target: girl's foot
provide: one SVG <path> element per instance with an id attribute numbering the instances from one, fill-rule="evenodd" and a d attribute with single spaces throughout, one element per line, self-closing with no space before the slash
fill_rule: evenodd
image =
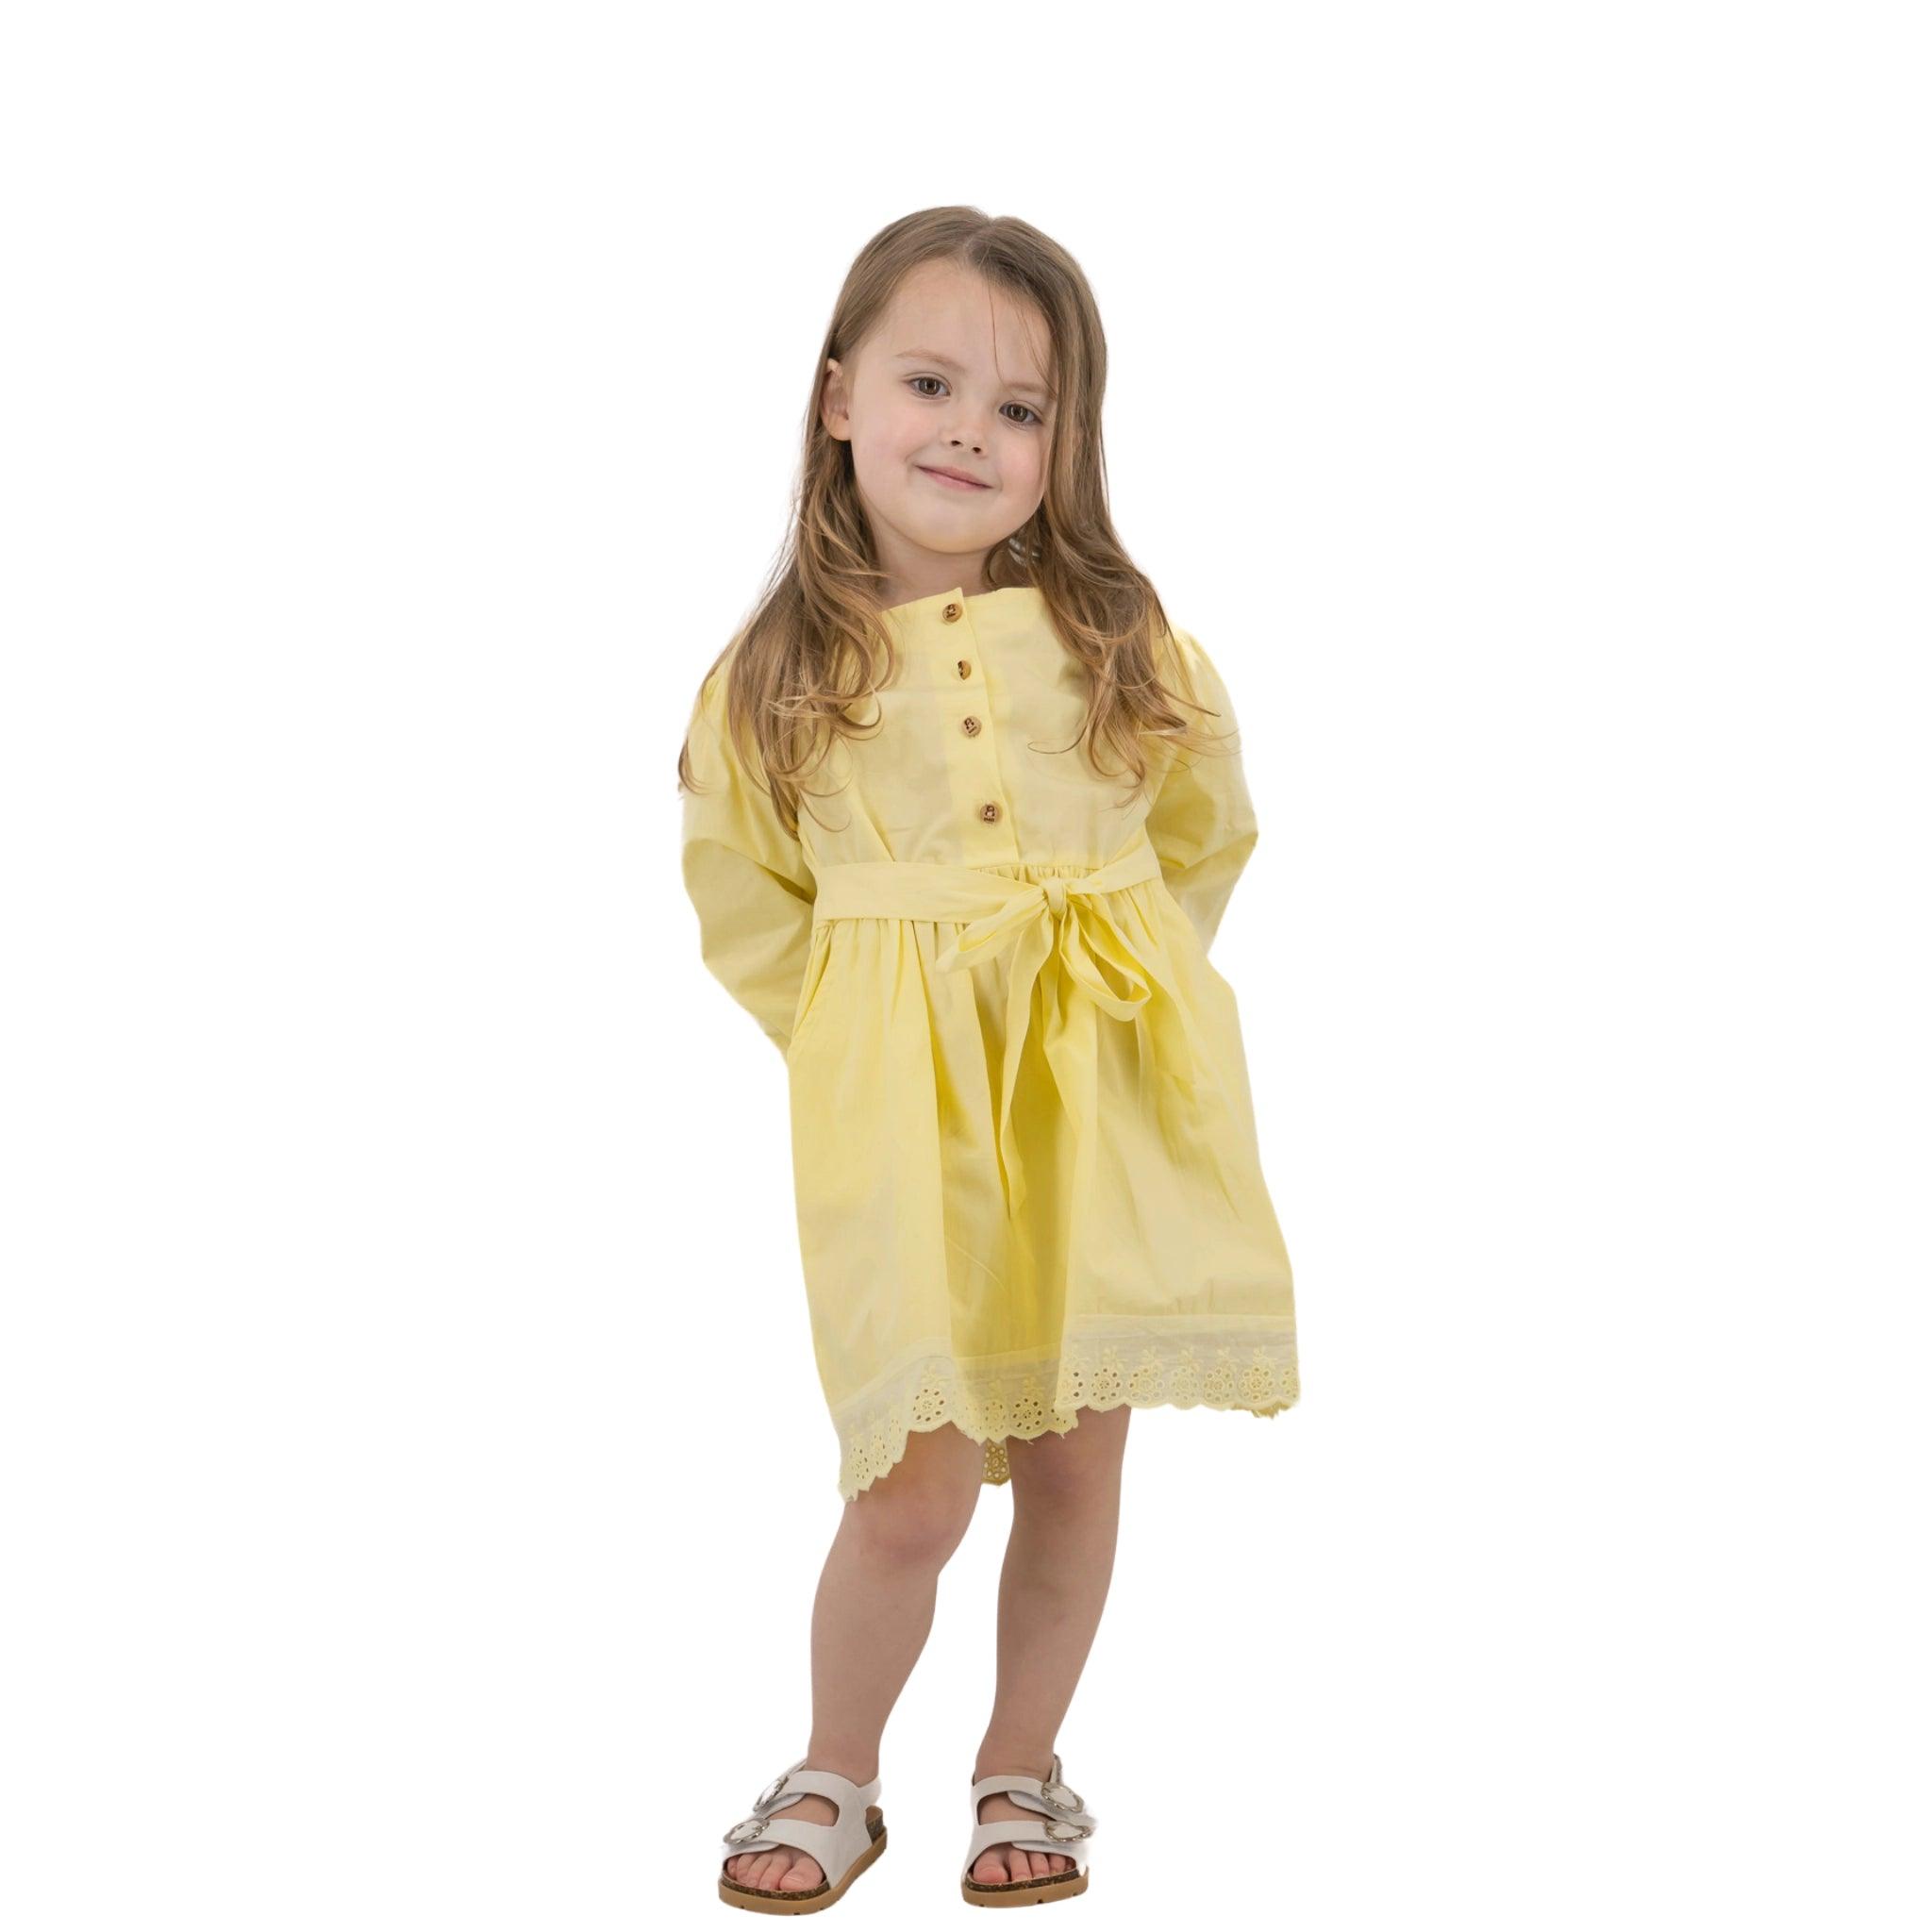
<path id="1" fill-rule="evenodd" d="M 758 1889 L 788 1891 L 808 1890 L 824 1882 L 824 1874 L 817 1860 L 798 1848 L 782 1845 L 770 1852 L 740 1854 L 724 1861 L 724 1874 L 738 1884 Z M 838 1807 L 829 1800 L 813 1792 L 768 1814 L 774 1818 L 796 1816 L 814 1823 L 829 1824 L 838 1821 Z"/>
<path id="2" fill-rule="evenodd" d="M 975 1883 L 991 1884 L 1049 1876 L 1072 1868 L 1073 1860 L 1065 1855 L 1031 1852 L 1009 1845 L 994 1844 L 975 1860 L 969 1874 Z M 1040 1812 L 1024 1808 L 1001 1793 L 991 1793 L 980 1801 L 976 1815 L 981 1821 L 1008 1819 L 1026 1824 L 1031 1828 L 1015 1836 L 1035 1837 L 1043 1822 Z M 975 1773 L 974 1782 L 990 1772 Z"/>

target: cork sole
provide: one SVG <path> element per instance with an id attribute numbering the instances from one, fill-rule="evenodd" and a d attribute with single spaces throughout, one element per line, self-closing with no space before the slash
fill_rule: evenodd
<path id="1" fill-rule="evenodd" d="M 980 1884 L 969 1878 L 961 1880 L 962 1896 L 968 1904 L 991 1907 L 1002 1907 L 1051 1902 L 1084 1892 L 1088 1887 L 1088 1874 L 1071 1867 L 1067 1872 L 1047 1877 L 1015 1880 L 994 1885 Z"/>

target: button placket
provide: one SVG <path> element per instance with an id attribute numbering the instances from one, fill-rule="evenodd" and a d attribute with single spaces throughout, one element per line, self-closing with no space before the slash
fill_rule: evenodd
<path id="1" fill-rule="evenodd" d="M 970 763 L 965 767 L 973 789 L 967 792 L 975 820 L 982 825 L 1004 834 L 996 842 L 1012 849 L 1010 822 L 1002 793 L 996 746 L 983 702 L 974 708 L 958 715 L 958 732 L 974 746 L 971 758 L 984 758 L 984 764 Z M 964 620 L 971 630 L 971 614 L 962 599 L 949 597 L 938 613 L 941 624 L 953 624 Z M 959 683 L 970 683 L 980 667 L 970 646 L 954 662 L 954 672 Z"/>

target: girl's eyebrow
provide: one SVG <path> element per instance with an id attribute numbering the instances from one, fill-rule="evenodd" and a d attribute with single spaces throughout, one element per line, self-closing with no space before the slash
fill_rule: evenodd
<path id="1" fill-rule="evenodd" d="M 900 353 L 894 359 L 925 361 L 947 369 L 956 374 L 964 373 L 961 365 L 936 352 L 915 349 Z M 1014 392 L 1033 395 L 1043 401 L 1050 400 L 1050 392 L 1043 388 L 1031 384 L 1008 384 Z"/>

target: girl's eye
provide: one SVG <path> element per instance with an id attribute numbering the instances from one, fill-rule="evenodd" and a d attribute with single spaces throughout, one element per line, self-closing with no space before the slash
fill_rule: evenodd
<path id="1" fill-rule="evenodd" d="M 1018 426 L 1034 426 L 1043 422 L 1043 418 L 1028 405 L 1015 404 L 1010 406 L 1024 410 L 1030 421 L 1021 423 Z M 925 382 L 934 382 L 943 388 L 943 379 L 929 375 L 916 375 L 908 379 L 910 384 L 915 385 Z M 918 391 L 924 397 L 928 392 Z"/>

